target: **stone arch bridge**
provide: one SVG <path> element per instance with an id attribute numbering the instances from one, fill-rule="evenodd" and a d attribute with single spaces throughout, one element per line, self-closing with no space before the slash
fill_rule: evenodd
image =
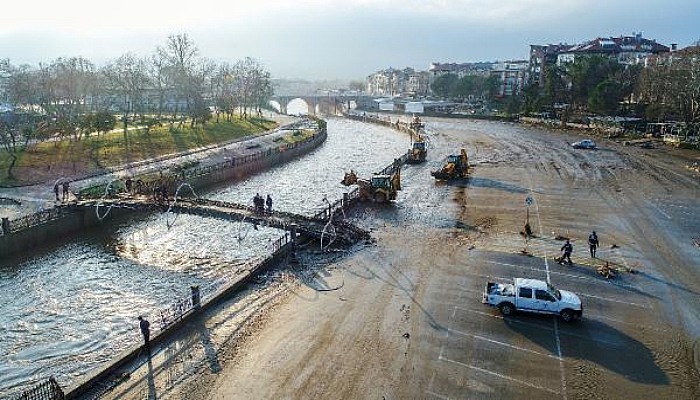
<path id="1" fill-rule="evenodd" d="M 336 115 L 342 113 L 351 109 L 353 104 L 360 108 L 370 109 L 372 105 L 373 97 L 361 94 L 327 91 L 327 93 L 321 93 L 317 95 L 274 95 L 269 101 L 278 103 L 280 108 L 279 111 L 282 114 L 287 114 L 289 104 L 293 101 L 298 99 L 304 102 L 308 106 L 308 115 Z"/>

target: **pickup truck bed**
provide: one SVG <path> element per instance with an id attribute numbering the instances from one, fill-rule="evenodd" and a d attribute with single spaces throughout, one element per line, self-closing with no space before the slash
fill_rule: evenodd
<path id="1" fill-rule="evenodd" d="M 548 283 L 540 280 L 520 278 L 515 278 L 512 283 L 487 282 L 483 292 L 482 303 L 499 308 L 503 315 L 509 315 L 517 311 L 521 311 L 544 314 L 559 315 L 566 322 L 574 321 L 582 316 L 582 304 L 579 297 L 573 293 L 563 290 L 558 290 Z"/>

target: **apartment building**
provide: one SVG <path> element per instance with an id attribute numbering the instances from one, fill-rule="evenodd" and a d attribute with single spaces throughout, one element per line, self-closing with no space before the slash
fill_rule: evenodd
<path id="1" fill-rule="evenodd" d="M 647 58 L 653 55 L 668 53 L 671 49 L 667 46 L 658 43 L 654 40 L 644 38 L 641 33 L 634 33 L 630 36 L 609 37 L 605 38 L 600 37 L 575 45 L 562 44 L 554 45 L 530 45 L 530 53 L 529 72 L 530 82 L 543 86 L 546 66 L 555 64 L 561 66 L 567 63 L 575 62 L 577 58 L 594 55 L 610 57 L 622 64 L 644 64 Z"/>
<path id="2" fill-rule="evenodd" d="M 401 96 L 410 97 L 423 97 L 428 95 L 429 91 L 429 77 L 427 71 L 417 71 L 412 68 L 397 69 L 393 68 L 388 68 L 371 74 L 367 78 L 367 93 L 372 96 L 391 97 Z"/>

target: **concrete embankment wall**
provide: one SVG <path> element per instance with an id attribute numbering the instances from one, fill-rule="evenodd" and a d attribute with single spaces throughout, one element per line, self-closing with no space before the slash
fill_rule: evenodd
<path id="1" fill-rule="evenodd" d="M 0 234 L 0 259 L 23 253 L 36 248 L 65 238 L 95 226 L 101 222 L 94 209 L 78 210 L 67 210 L 60 207 L 44 211 L 15 220 L 10 221 L 11 228 L 9 233 Z M 319 130 L 314 136 L 304 141 L 291 144 L 285 144 L 262 150 L 256 154 L 214 165 L 203 167 L 198 167 L 184 176 L 184 180 L 196 189 L 201 189 L 228 181 L 235 180 L 286 162 L 312 151 L 319 147 L 327 139 L 327 131 Z M 116 218 L 131 213 L 128 211 L 113 209 L 110 213 L 109 218 Z M 170 194 L 176 189 L 171 186 Z M 101 210 L 100 214 L 104 214 L 107 210 Z"/>
<path id="2" fill-rule="evenodd" d="M 411 134 L 412 130 L 407 122 L 400 121 L 398 117 L 393 123 L 391 120 L 391 116 L 387 115 L 367 115 L 345 114 L 345 117 L 352 120 L 380 125 L 395 129 L 399 131 L 404 133 Z"/>
<path id="3" fill-rule="evenodd" d="M 237 279 L 222 288 L 212 296 L 201 303 L 200 307 L 194 308 L 182 315 L 180 319 L 163 330 L 152 336 L 150 342 L 151 348 L 155 351 L 161 344 L 165 344 L 178 330 L 185 327 L 203 312 L 223 299 L 234 294 L 243 288 L 257 275 L 285 261 L 294 248 L 294 241 L 284 245 L 272 255 Z M 131 347 L 120 354 L 109 364 L 93 372 L 87 376 L 79 383 L 67 390 L 65 395 L 65 399 L 77 399 L 85 397 L 92 397 L 90 393 L 104 381 L 119 381 L 119 375 L 125 372 L 127 368 L 141 357 L 146 357 L 142 354 L 144 347 L 140 344 Z"/>

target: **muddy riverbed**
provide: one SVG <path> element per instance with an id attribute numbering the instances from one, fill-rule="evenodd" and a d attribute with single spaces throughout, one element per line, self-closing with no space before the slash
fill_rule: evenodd
<path id="1" fill-rule="evenodd" d="M 311 247 L 301 254 L 301 264 L 278 269 L 244 293 L 222 304 L 161 350 L 149 362 L 134 366 L 130 378 L 109 391 L 107 398 L 242 398 L 503 398 L 602 399 L 657 398 L 692 399 L 700 396 L 697 356 L 692 350 L 700 336 L 700 270 L 700 250 L 692 240 L 700 235 L 700 181 L 698 175 L 684 167 L 699 156 L 667 149 L 640 149 L 602 140 L 597 151 L 573 150 L 569 144 L 581 137 L 502 123 L 429 119 L 426 125 L 430 139 L 428 162 L 403 168 L 400 197 L 393 205 L 358 207 L 346 217 L 371 231 L 376 241 L 341 252 L 322 253 Z M 506 280 L 517 276 L 541 279 L 579 294 L 584 304 L 584 320 L 569 325 L 549 316 L 517 315 L 505 318 L 480 302 L 486 280 Z M 466 148 L 475 166 L 470 180 L 437 184 L 429 174 L 445 155 L 462 147 Z M 558 265 L 553 259 L 559 252 L 563 235 L 574 242 L 573 266 Z M 602 242 L 597 258 L 590 258 L 585 238 L 594 229 Z M 525 198 L 533 197 L 528 220 L 536 237 L 526 243 L 520 234 L 526 221 Z M 607 281 L 595 272 L 605 262 L 619 270 L 617 279 Z M 252 185 L 239 198 L 245 198 L 260 185 Z"/>

